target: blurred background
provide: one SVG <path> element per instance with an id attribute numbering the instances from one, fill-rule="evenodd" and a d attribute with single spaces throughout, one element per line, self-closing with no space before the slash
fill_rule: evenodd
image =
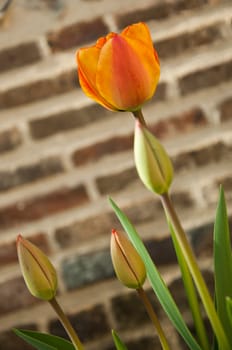
<path id="1" fill-rule="evenodd" d="M 161 63 L 161 79 L 155 96 L 144 108 L 144 114 L 150 128 L 166 147 L 173 161 L 175 172 L 175 179 L 171 189 L 172 197 L 208 283 L 212 288 L 212 233 L 219 183 L 224 185 L 230 218 L 232 213 L 232 6 L 229 0 L 28 0 L 10 1 L 0 0 L 0 269 L 0 350 L 27 350 L 32 349 L 12 334 L 12 327 L 29 328 L 64 336 L 64 332 L 50 306 L 30 296 L 22 279 L 17 262 L 15 240 L 18 233 L 28 238 L 48 254 L 56 267 L 59 275 L 59 287 L 58 298 L 86 346 L 87 350 L 113 350 L 110 329 L 117 330 L 130 349 L 161 349 L 142 305 L 137 300 L 137 296 L 125 288 L 115 279 L 109 252 L 110 230 L 120 226 L 107 200 L 109 194 L 126 213 L 139 231 L 191 328 L 191 320 L 187 308 L 171 241 L 159 200 L 146 190 L 138 179 L 133 160 L 133 117 L 128 113 L 110 112 L 87 98 L 79 87 L 76 71 L 75 52 L 80 47 L 92 44 L 99 37 L 111 31 L 119 31 L 127 25 L 140 21 L 148 23 Z M 174 348 L 185 349 L 179 337 L 172 328 L 153 295 L 150 296 Z M 146 289 L 151 295 L 148 283 Z"/>

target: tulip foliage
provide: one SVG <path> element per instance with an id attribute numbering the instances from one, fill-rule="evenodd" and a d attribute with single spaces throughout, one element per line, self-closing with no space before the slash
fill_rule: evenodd
<path id="1" fill-rule="evenodd" d="M 167 152 L 156 137 L 151 132 L 146 123 L 141 110 L 142 105 L 154 95 L 159 80 L 160 68 L 158 56 L 153 46 L 151 37 L 148 27 L 143 23 L 137 23 L 126 28 L 119 34 L 111 33 L 97 41 L 95 45 L 80 49 L 77 54 L 78 73 L 80 84 L 85 94 L 106 108 L 113 111 L 130 111 L 135 119 L 134 152 L 135 165 L 140 179 L 143 183 L 155 196 L 159 196 L 162 204 L 176 253 L 194 327 L 194 333 L 191 332 L 162 277 L 150 256 L 136 229 L 129 219 L 112 199 L 108 201 L 119 220 L 125 233 L 112 229 L 110 246 L 112 261 L 117 278 L 125 287 L 134 289 L 140 298 L 155 329 L 154 333 L 158 336 L 163 350 L 173 350 L 171 339 L 168 339 L 143 286 L 147 277 L 157 299 L 171 322 L 190 350 L 232 350 L 232 252 L 225 196 L 222 186 L 220 190 L 213 235 L 214 247 L 213 257 L 215 290 L 213 300 L 199 268 L 198 263 L 177 214 L 169 193 L 173 178 L 173 167 Z M 46 256 L 36 247 L 20 235 L 17 239 L 17 247 L 20 267 L 28 289 L 33 295 L 50 303 L 70 337 L 70 341 L 47 334 L 22 330 L 15 330 L 16 334 L 39 350 L 83 350 L 84 346 L 56 300 L 57 279 L 55 269 Z M 112 334 L 113 341 L 117 350 L 127 350 L 126 344 L 113 329 Z M 211 326 L 211 338 L 206 331 L 205 318 Z"/>

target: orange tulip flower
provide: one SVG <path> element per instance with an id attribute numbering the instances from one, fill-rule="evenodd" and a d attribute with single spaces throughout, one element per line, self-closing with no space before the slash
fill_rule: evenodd
<path id="1" fill-rule="evenodd" d="M 94 46 L 80 49 L 76 55 L 78 67 L 78 72 L 80 84 L 85 94 L 107 108 L 114 111 L 118 110 L 123 111 L 135 111 L 141 108 L 141 105 L 152 97 L 156 89 L 160 74 L 160 66 L 158 56 L 153 46 L 149 30 L 145 23 L 137 23 L 126 28 L 119 34 L 111 33 L 106 36 L 99 39 Z"/>

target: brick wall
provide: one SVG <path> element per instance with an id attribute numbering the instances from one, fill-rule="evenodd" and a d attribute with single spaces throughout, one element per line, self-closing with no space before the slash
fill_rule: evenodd
<path id="1" fill-rule="evenodd" d="M 115 113 L 105 110 L 85 97 L 78 86 L 74 53 L 77 48 L 90 43 L 110 31 L 118 31 L 125 26 L 137 21 L 146 21 L 150 28 L 161 62 L 161 79 L 155 98 L 144 107 L 144 113 L 151 129 L 163 142 L 173 160 L 176 175 L 172 190 L 172 195 L 208 282 L 212 282 L 211 269 L 212 229 L 218 186 L 221 182 L 225 187 L 230 216 L 232 212 L 231 152 L 232 148 L 232 2 L 224 0 L 116 0 L 81 1 L 63 0 L 21 0 L 12 4 L 6 17 L 1 19 L 0 28 L 0 230 L 0 350 L 32 349 L 11 334 L 10 328 L 15 327 L 35 329 L 65 335 L 50 306 L 33 299 L 27 291 L 19 271 L 15 248 L 15 238 L 19 232 L 41 247 L 51 258 L 59 273 L 59 299 L 78 331 L 88 350 L 113 350 L 110 332 L 111 327 L 118 330 L 130 349 L 160 349 L 143 308 L 137 301 L 135 294 L 128 291 L 115 280 L 109 253 L 110 228 L 120 227 L 107 202 L 108 193 L 124 209 L 136 226 L 169 285 L 185 317 L 189 320 L 173 249 L 159 201 L 144 189 L 137 177 L 133 160 L 133 118 L 127 113 Z M 152 299 L 175 348 L 185 347 L 173 331 L 153 295 Z"/>

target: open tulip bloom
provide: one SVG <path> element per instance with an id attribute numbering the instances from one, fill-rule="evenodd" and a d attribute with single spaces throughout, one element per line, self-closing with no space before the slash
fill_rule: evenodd
<path id="1" fill-rule="evenodd" d="M 150 131 L 147 126 L 140 107 L 154 95 L 160 77 L 160 66 L 158 57 L 153 45 L 148 27 L 143 22 L 126 27 L 120 34 L 112 33 L 99 39 L 94 46 L 80 49 L 77 53 L 78 74 L 81 86 L 85 94 L 106 108 L 113 111 L 130 111 L 137 120 L 135 124 L 134 151 L 135 163 L 140 179 L 148 189 L 160 198 L 171 234 L 179 265 L 194 327 L 195 337 L 190 331 L 171 294 L 136 230 L 125 214 L 121 210 L 111 198 L 110 203 L 128 237 L 113 229 L 111 239 L 111 256 L 117 277 L 127 288 L 133 288 L 137 291 L 156 330 L 163 350 L 171 350 L 169 342 L 145 292 L 143 286 L 146 277 L 163 309 L 177 331 L 181 336 L 190 350 L 232 350 L 232 262 L 231 245 L 226 204 L 223 190 L 221 187 L 214 228 L 214 251 L 213 256 L 215 291 L 214 302 L 208 290 L 185 232 L 180 222 L 169 194 L 169 189 L 172 183 L 173 171 L 171 161 L 165 149 Z M 19 236 L 17 241 L 18 253 L 21 269 L 28 287 L 32 294 L 38 297 L 49 301 L 53 307 L 70 337 L 72 343 L 60 338 L 36 332 L 24 331 L 15 332 L 38 350 L 83 350 L 84 347 L 54 297 L 56 290 L 56 274 L 54 268 L 43 253 L 26 240 Z M 127 350 L 126 346 L 114 330 L 112 336 L 117 350 Z M 213 337 L 209 337 L 205 329 L 205 319 L 202 315 L 202 304 L 205 310 L 204 314 L 210 323 Z M 199 296 L 203 304 L 199 303 Z"/>
<path id="2" fill-rule="evenodd" d="M 94 46 L 80 49 L 77 53 L 78 72 L 80 84 L 86 95 L 90 97 L 105 107 L 114 111 L 135 111 L 141 108 L 142 104 L 151 98 L 154 94 L 159 80 L 160 72 L 160 68 L 158 56 L 153 46 L 149 30 L 143 22 L 129 26 L 120 33 L 122 34 L 111 33 L 106 36 L 99 39 Z"/>

